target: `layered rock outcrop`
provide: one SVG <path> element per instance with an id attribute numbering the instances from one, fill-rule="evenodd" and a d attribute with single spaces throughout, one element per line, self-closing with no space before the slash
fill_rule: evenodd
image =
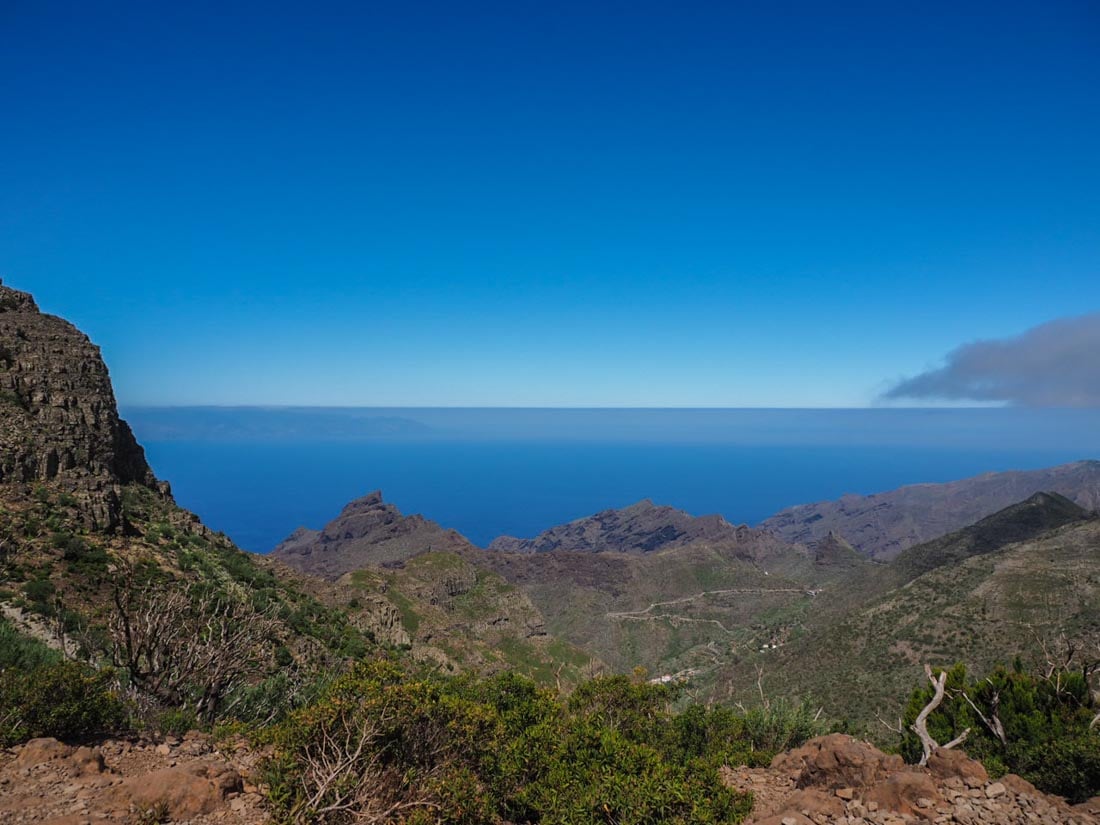
<path id="1" fill-rule="evenodd" d="M 95 529 L 115 530 L 121 523 L 121 485 L 135 483 L 158 489 L 168 496 L 167 486 L 158 483 L 128 425 L 120 419 L 107 368 L 97 347 L 83 333 L 63 319 L 40 312 L 31 295 L 0 285 L 0 484 L 27 485 L 46 482 L 55 483 L 78 500 L 83 518 Z"/>

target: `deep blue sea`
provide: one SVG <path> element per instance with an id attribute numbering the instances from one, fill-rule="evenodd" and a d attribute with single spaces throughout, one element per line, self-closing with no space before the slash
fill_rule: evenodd
<path id="1" fill-rule="evenodd" d="M 483 545 L 502 533 L 527 537 L 555 524 L 647 498 L 700 514 L 716 512 L 737 523 L 756 523 L 786 506 L 853 493 L 872 493 L 911 483 L 947 481 L 993 470 L 1029 469 L 1100 456 L 1100 413 L 1093 411 L 1032 411 L 982 410 L 924 411 L 893 410 L 807 411 L 712 410 L 698 411 L 483 411 L 480 416 L 467 410 L 284 410 L 138 409 L 125 411 L 159 476 L 170 481 L 178 502 L 247 549 L 265 553 L 300 524 L 320 528 L 351 499 L 378 488 L 405 513 L 421 513 Z"/>

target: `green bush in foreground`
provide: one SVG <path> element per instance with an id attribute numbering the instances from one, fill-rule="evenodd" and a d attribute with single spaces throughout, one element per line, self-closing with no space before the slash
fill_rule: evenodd
<path id="1" fill-rule="evenodd" d="M 121 699 L 110 689 L 114 674 L 94 671 L 73 661 L 41 665 L 31 670 L 9 669 L 0 673 L 0 745 L 9 746 L 32 738 L 48 736 L 70 741 L 120 729 L 126 720 L 126 709 Z"/>
<path id="2" fill-rule="evenodd" d="M 275 755 L 265 767 L 277 818 L 285 822 L 344 823 L 360 818 L 376 821 L 464 823 L 536 822 L 557 825 L 738 822 L 749 812 L 749 799 L 721 785 L 718 766 L 754 754 L 753 743 L 745 740 L 746 720 L 729 710 L 693 706 L 679 715 L 670 709 L 676 690 L 614 676 L 583 683 L 565 703 L 557 694 L 513 673 L 489 679 L 416 677 L 389 662 L 362 663 L 332 685 L 317 701 L 295 712 L 268 733 Z"/>
<path id="3" fill-rule="evenodd" d="M 1019 665 L 1011 669 L 999 667 L 983 679 L 968 676 L 965 666 L 957 664 L 948 671 L 945 700 L 928 718 L 929 733 L 939 742 L 948 742 L 969 728 L 970 732 L 963 747 L 970 756 L 983 762 L 993 776 L 1016 772 L 1043 790 L 1080 802 L 1100 793 L 1100 728 L 1090 725 L 1098 710 L 1084 671 L 1063 670 L 1046 675 L 1027 672 Z M 908 705 L 905 720 L 906 731 L 932 696 L 931 687 L 916 689 Z M 907 731 L 902 740 L 902 754 L 911 762 L 920 758 L 921 747 L 916 735 Z M 1004 732 L 1004 742 L 995 732 L 997 720 Z"/>

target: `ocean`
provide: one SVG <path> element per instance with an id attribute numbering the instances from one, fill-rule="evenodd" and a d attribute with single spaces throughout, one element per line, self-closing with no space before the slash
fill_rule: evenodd
<path id="1" fill-rule="evenodd" d="M 461 533 L 482 547 L 498 535 L 532 536 L 550 526 L 647 498 L 697 514 L 720 513 L 732 522 L 754 524 L 787 506 L 854 493 L 867 494 L 914 483 L 947 481 L 989 471 L 1031 469 L 1100 456 L 1100 412 L 1075 410 L 1033 411 L 1007 410 L 448 410 L 139 408 L 124 410 L 158 475 L 171 482 L 177 501 L 247 550 L 266 553 L 298 526 L 321 527 L 348 501 L 377 488 L 406 514 L 419 513 Z"/>

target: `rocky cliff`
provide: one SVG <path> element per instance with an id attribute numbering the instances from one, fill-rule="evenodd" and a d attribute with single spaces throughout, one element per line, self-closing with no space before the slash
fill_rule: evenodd
<path id="1" fill-rule="evenodd" d="M 40 312 L 31 295 L 0 285 L 0 483 L 8 485 L 32 485 L 38 482 L 54 482 L 79 501 L 86 523 L 97 529 L 116 530 L 121 524 L 120 485 L 138 483 L 169 495 L 167 486 L 158 483 L 128 425 L 119 416 L 108 372 L 98 348 L 84 334 L 63 319 Z"/>

